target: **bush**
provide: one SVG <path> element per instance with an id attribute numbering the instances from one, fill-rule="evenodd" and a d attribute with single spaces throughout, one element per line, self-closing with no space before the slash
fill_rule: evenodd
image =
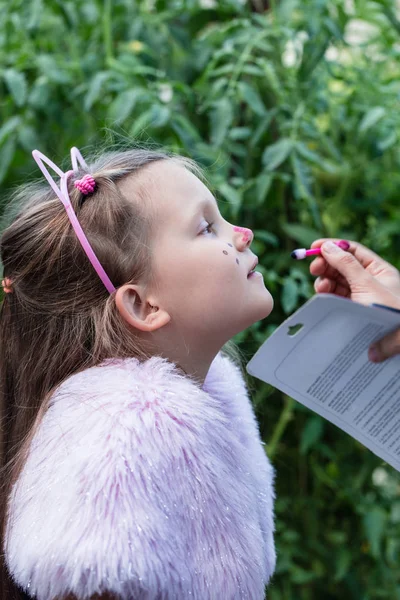
<path id="1" fill-rule="evenodd" d="M 0 0 L 2 19 L 0 25 L 0 182 L 7 188 L 36 171 L 29 153 L 35 146 L 59 161 L 73 144 L 81 148 L 104 141 L 109 127 L 124 139 L 158 144 L 196 159 L 204 166 L 226 217 L 256 230 L 255 248 L 267 284 L 277 301 L 272 316 L 236 338 L 249 357 L 280 322 L 314 292 L 306 264 L 292 264 L 289 251 L 322 235 L 358 239 L 397 265 L 400 247 L 399 168 L 400 24 L 392 1 L 312 0 L 253 1 L 252 5 L 234 0 L 172 0 L 168 1 L 90 0 L 81 3 L 34 0 L 29 2 Z M 399 475 L 354 440 L 276 391 L 252 380 L 254 402 L 264 439 L 277 469 L 277 522 L 278 570 L 268 595 L 271 600 L 400 599 L 399 551 L 400 547 Z"/>

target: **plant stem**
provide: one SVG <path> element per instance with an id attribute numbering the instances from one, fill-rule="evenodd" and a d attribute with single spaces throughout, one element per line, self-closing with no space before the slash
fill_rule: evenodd
<path id="1" fill-rule="evenodd" d="M 108 63 L 113 60 L 112 39 L 112 0 L 104 0 L 103 25 L 103 34 L 106 62 Z"/>
<path id="2" fill-rule="evenodd" d="M 276 451 L 277 447 L 290 420 L 292 419 L 293 415 L 294 400 L 286 395 L 285 398 L 285 405 L 282 411 L 278 422 L 274 430 L 270 441 L 267 447 L 267 453 L 268 457 L 272 459 Z"/>

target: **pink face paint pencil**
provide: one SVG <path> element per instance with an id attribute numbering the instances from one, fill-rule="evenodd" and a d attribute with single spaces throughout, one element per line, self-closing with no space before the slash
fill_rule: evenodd
<path id="1" fill-rule="evenodd" d="M 291 257 L 297 260 L 301 260 L 309 256 L 317 255 L 321 255 L 321 248 L 308 249 L 303 248 L 294 250 L 291 254 Z M 350 248 L 350 244 L 346 240 L 342 240 L 334 243 L 342 249 L 346 251 Z"/>

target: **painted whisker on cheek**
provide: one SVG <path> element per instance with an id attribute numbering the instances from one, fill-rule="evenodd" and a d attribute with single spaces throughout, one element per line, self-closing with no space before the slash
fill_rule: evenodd
<path id="1" fill-rule="evenodd" d="M 234 246 L 232 244 L 228 243 L 226 244 L 232 248 Z"/>
<path id="2" fill-rule="evenodd" d="M 226 255 L 228 255 L 228 252 L 225 250 L 223 250 L 223 253 Z"/>
<path id="3" fill-rule="evenodd" d="M 236 257 L 236 263 L 239 265 L 240 264 L 238 259 Z"/>

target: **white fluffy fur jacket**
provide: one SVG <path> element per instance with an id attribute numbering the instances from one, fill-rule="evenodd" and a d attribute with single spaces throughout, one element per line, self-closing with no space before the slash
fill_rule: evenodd
<path id="1" fill-rule="evenodd" d="M 123 600 L 263 600 L 265 586 L 274 570 L 272 469 L 265 454 L 254 415 L 240 371 L 228 358 L 217 355 L 202 387 L 180 374 L 174 365 L 156 356 L 141 364 L 135 359 L 113 359 L 69 377 L 57 390 L 33 440 L 27 462 L 13 490 L 9 504 L 8 533 L 5 548 L 8 567 L 16 582 L 29 594 L 39 600 L 60 599 L 72 593 L 82 600 L 105 591 L 113 592 Z"/>

